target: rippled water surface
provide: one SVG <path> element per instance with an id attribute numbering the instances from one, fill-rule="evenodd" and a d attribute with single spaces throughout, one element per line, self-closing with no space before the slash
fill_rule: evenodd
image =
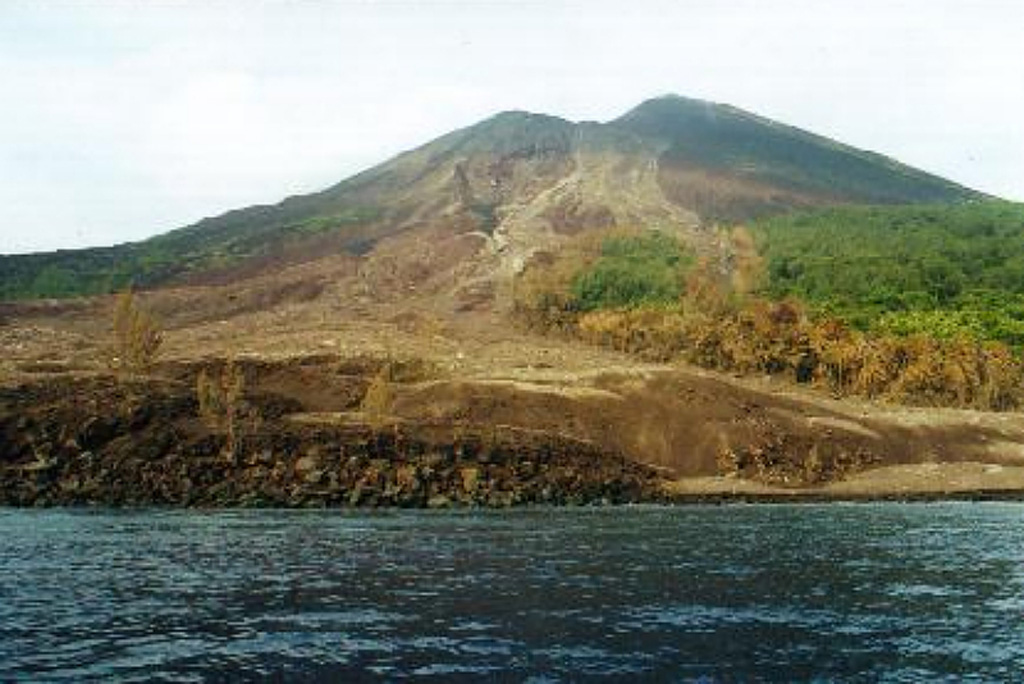
<path id="1" fill-rule="evenodd" d="M 595 509 L 540 509 L 506 512 L 124 512 L 0 511 L 0 681 L 202 681 L 265 679 L 352 681 L 418 679 L 481 681 L 680 680 L 1024 681 L 1024 506 L 1017 504 L 758 506 Z"/>

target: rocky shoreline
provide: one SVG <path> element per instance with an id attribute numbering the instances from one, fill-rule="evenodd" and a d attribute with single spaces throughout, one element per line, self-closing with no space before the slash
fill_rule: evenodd
<path id="1" fill-rule="evenodd" d="M 107 373 L 42 373 L 0 386 L 0 506 L 87 506 L 427 508 L 550 505 L 801 503 L 889 501 L 1024 501 L 1020 468 L 978 465 L 975 473 L 941 471 L 915 479 L 882 469 L 867 484 L 848 481 L 836 467 L 824 482 L 781 478 L 803 462 L 793 446 L 757 451 L 773 468 L 748 477 L 722 458 L 697 478 L 643 462 L 604 439 L 589 440 L 557 428 L 559 422 L 533 419 L 532 426 L 496 424 L 515 399 L 507 386 L 483 387 L 492 393 L 450 397 L 406 388 L 400 416 L 367 416 L 359 407 L 379 366 L 360 360 L 334 364 L 332 372 L 308 365 L 250 364 L 245 369 L 251 383 L 233 438 L 204 419 L 195 387 L 199 372 L 217 364 L 166 365 L 161 375 L 129 381 Z M 438 386 L 402 380 L 407 388 Z M 747 451 L 722 451 L 726 456 Z"/>
<path id="2" fill-rule="evenodd" d="M 259 396 L 261 423 L 240 435 L 232 453 L 223 434 L 209 431 L 196 418 L 196 401 L 176 383 L 153 383 L 126 389 L 106 377 L 27 385 L 3 390 L 0 399 L 0 505 L 33 506 L 342 507 L 414 507 L 617 504 L 664 500 L 660 472 L 590 443 L 548 433 L 506 427 L 452 426 L 397 422 L 374 426 L 360 421 L 290 414 L 286 399 Z"/>

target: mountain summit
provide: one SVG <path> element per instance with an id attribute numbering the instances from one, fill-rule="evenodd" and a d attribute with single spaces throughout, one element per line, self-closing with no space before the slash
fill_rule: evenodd
<path id="1" fill-rule="evenodd" d="M 801 208 L 844 204 L 953 203 L 982 197 L 980 193 L 891 160 L 729 106 L 675 96 L 647 100 L 618 119 L 606 123 L 576 122 L 522 111 L 505 112 L 446 135 L 319 192 L 287 199 L 275 205 L 244 208 L 141 242 L 105 248 L 0 257 L 0 299 L 106 293 L 133 281 L 142 286 L 227 279 L 266 268 L 307 261 L 329 253 L 367 254 L 393 237 L 418 234 L 475 235 L 491 258 L 474 270 L 483 278 L 516 270 L 529 255 L 581 230 L 620 225 L 641 226 L 670 231 L 698 244 L 709 239 L 708 227 Z"/>
<path id="2" fill-rule="evenodd" d="M 729 178 L 739 184 L 719 194 L 719 204 L 697 208 L 704 215 L 741 219 L 758 214 L 790 208 L 790 204 L 857 203 L 925 203 L 954 201 L 977 195 L 955 184 L 874 153 L 867 152 L 728 106 L 671 95 L 647 101 L 608 125 L 627 130 L 649 141 L 656 141 L 662 146 L 658 163 L 665 170 L 664 185 L 697 187 L 701 184 L 687 178 L 681 183 L 668 180 L 678 173 L 697 168 L 719 179 Z"/>

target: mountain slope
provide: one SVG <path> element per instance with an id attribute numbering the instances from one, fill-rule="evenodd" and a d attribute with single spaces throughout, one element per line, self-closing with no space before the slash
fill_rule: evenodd
<path id="1" fill-rule="evenodd" d="M 979 197 L 957 184 L 896 162 L 884 156 L 867 152 L 728 106 L 674 96 L 649 100 L 611 124 L 660 144 L 660 181 L 667 194 L 677 202 L 690 204 L 702 217 L 741 220 L 807 205 L 855 203 L 879 204 L 948 202 Z M 701 176 L 712 178 L 715 189 L 699 182 Z"/>
<path id="2" fill-rule="evenodd" d="M 317 193 L 289 198 L 277 204 L 236 210 L 142 242 L 104 248 L 0 257 L 0 300 L 109 292 L 133 281 L 144 288 L 168 283 L 224 281 L 338 252 L 364 254 L 389 237 L 428 231 L 479 235 L 487 246 L 465 276 L 470 281 L 496 279 L 515 271 L 529 255 L 583 229 L 616 225 L 639 225 L 674 232 L 698 244 L 712 239 L 702 228 L 713 222 L 738 221 L 799 208 L 855 203 L 958 202 L 982 197 L 979 193 L 890 160 L 723 105 L 676 97 L 652 99 L 610 123 L 575 123 L 545 115 L 509 111 L 447 135 Z"/>

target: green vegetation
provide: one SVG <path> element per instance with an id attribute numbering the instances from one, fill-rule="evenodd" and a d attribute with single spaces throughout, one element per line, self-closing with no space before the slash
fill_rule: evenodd
<path id="1" fill-rule="evenodd" d="M 253 407 L 247 406 L 243 398 L 245 393 L 246 377 L 243 369 L 235 362 L 234 358 L 229 358 L 216 373 L 209 373 L 203 368 L 196 377 L 196 396 L 199 416 L 209 428 L 225 436 L 225 454 L 230 462 L 234 462 L 238 450 L 241 428 L 254 425 L 258 422 L 258 415 Z"/>
<path id="2" fill-rule="evenodd" d="M 693 262 L 693 255 L 675 239 L 663 233 L 648 232 L 635 234 L 614 235 L 603 240 L 598 258 L 574 277 L 571 286 L 576 308 L 585 311 L 605 308 L 630 307 L 652 304 L 670 304 L 678 300 L 683 290 L 686 272 Z"/>
<path id="3" fill-rule="evenodd" d="M 343 229 L 353 245 L 365 238 L 358 228 L 379 219 L 380 210 L 363 206 L 339 208 L 318 204 L 296 208 L 293 200 L 274 207 L 256 207 L 227 214 L 141 242 L 108 247 L 23 255 L 0 255 L 0 300 L 79 296 L 115 292 L 132 283 L 140 287 L 152 287 L 189 274 L 229 267 L 251 258 L 270 255 L 310 237 Z"/>
<path id="4" fill-rule="evenodd" d="M 996 201 L 944 206 L 851 207 L 765 219 L 755 225 L 754 234 L 767 261 L 768 279 L 765 294 L 774 299 L 795 296 L 806 302 L 817 315 L 837 317 L 860 330 L 899 335 L 921 334 L 938 339 L 966 338 L 998 341 L 1017 347 L 1024 346 L 1024 205 Z"/>
<path id="5" fill-rule="evenodd" d="M 163 341 L 163 336 L 160 325 L 153 317 L 139 306 L 133 291 L 129 288 L 119 295 L 115 304 L 112 323 L 114 343 L 112 353 L 111 364 L 120 378 L 149 373 L 152 369 Z"/>
<path id="6" fill-rule="evenodd" d="M 542 253 L 515 279 L 514 294 L 516 316 L 528 327 L 571 335 L 576 335 L 579 316 L 585 312 L 596 312 L 611 308 L 674 307 L 688 285 L 687 278 L 695 263 L 692 253 L 675 238 L 658 232 L 634 229 L 612 228 L 581 233 L 563 246 L 557 253 Z"/>
<path id="7" fill-rule="evenodd" d="M 827 388 L 838 396 L 859 395 L 908 403 L 1004 410 L 1024 406 L 1024 360 L 1020 354 L 1024 335 L 1024 280 L 1017 265 L 1024 256 L 1024 207 L 997 201 L 946 207 L 852 208 L 766 220 L 750 231 L 737 228 L 729 232 L 728 270 L 713 260 L 694 264 L 671 238 L 644 234 L 605 238 L 597 247 L 571 243 L 561 255 L 532 264 L 521 276 L 516 309 L 527 326 L 559 332 L 656 361 L 683 359 L 700 366 L 733 372 L 777 375 Z M 752 249 L 752 232 L 764 255 Z"/>
<path id="8" fill-rule="evenodd" d="M 481 230 L 488 235 L 492 235 L 497 227 L 499 222 L 497 215 L 497 204 L 493 202 L 475 202 L 469 207 L 470 211 L 477 221 Z"/>
<path id="9" fill-rule="evenodd" d="M 467 178 L 462 200 L 482 231 L 492 233 L 507 210 L 541 197 L 535 193 L 560 181 L 576 166 L 576 154 L 599 154 L 616 167 L 657 168 L 657 180 L 669 199 L 683 203 L 709 221 L 729 222 L 810 205 L 854 203 L 958 202 L 981 198 L 974 191 L 887 159 L 728 106 L 671 96 L 648 101 L 614 122 L 576 124 L 553 117 L 511 111 L 453 133 L 317 193 L 289 198 L 275 205 L 242 208 L 142 242 L 112 247 L 28 255 L 0 256 L 0 300 L 97 294 L 118 291 L 130 283 L 145 289 L 251 263 L 286 263 L 333 249 L 363 252 L 378 240 L 409 225 L 443 218 L 450 189 L 443 185 L 453 164 L 483 171 L 493 183 L 483 197 L 474 197 Z M 661 279 L 654 291 L 620 291 L 617 295 L 595 280 L 580 285 L 598 289 L 579 292 L 588 307 L 612 304 L 605 296 L 620 296 L 620 302 L 665 300 L 672 288 L 669 280 Z M 596 279 L 628 275 L 611 263 L 600 266 Z M 653 208 L 645 197 L 637 197 L 636 216 Z M 1010 325 L 1006 320 L 981 322 L 989 328 Z M 946 282 L 940 264 L 933 277 Z M 912 321 L 895 322 L 896 328 L 915 325 Z"/>

